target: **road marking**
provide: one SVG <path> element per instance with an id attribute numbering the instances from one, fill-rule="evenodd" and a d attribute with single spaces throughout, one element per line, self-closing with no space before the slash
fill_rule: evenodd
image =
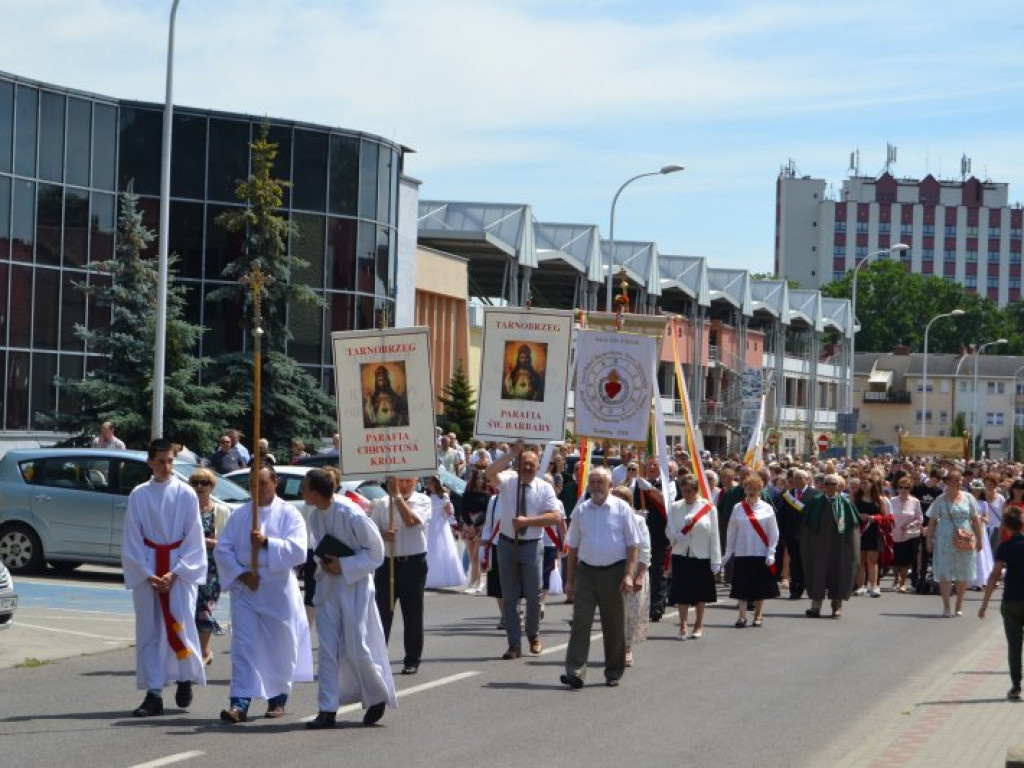
<path id="1" fill-rule="evenodd" d="M 60 629 L 32 624 L 17 620 L 17 626 L 53 632 L 58 633 L 110 641 L 123 642 L 129 642 L 134 638 L 122 637 L 116 637 L 87 633 L 70 630 Z"/>
<path id="2" fill-rule="evenodd" d="M 53 608 L 54 611 L 61 611 L 69 613 L 83 613 L 100 618 L 93 619 L 89 619 L 94 621 L 130 623 L 135 621 L 134 617 L 126 617 L 110 616 L 108 612 L 98 611 L 89 611 L 74 609 Z M 57 614 L 58 615 L 34 614 L 30 617 L 35 620 L 76 621 L 82 620 L 82 617 L 76 616 Z M 30 609 L 26 608 L 24 612 L 28 613 Z"/>
<path id="3" fill-rule="evenodd" d="M 206 752 L 195 750 L 175 754 L 131 766 L 128 768 L 158 768 L 205 755 Z"/>
<path id="4" fill-rule="evenodd" d="M 18 578 L 18 584 L 31 585 L 39 585 L 57 587 L 68 589 L 91 589 L 123 592 L 127 589 L 122 585 L 118 586 L 110 585 L 93 584 L 82 582 L 68 583 L 64 581 L 60 581 L 43 578 L 38 578 L 22 576 Z"/>
<path id="5" fill-rule="evenodd" d="M 400 690 L 396 692 L 396 697 L 401 698 L 407 695 L 421 692 L 453 683 L 479 675 L 481 671 L 466 671 L 425 683 Z M 357 703 L 343 706 L 336 713 L 340 715 L 363 710 L 362 705 Z M 316 716 L 311 716 L 303 718 L 302 722 L 307 722 L 313 720 Z"/>

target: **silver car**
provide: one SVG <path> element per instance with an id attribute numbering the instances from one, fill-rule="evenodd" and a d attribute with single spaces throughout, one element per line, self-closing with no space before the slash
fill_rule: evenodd
<path id="1" fill-rule="evenodd" d="M 13 580 L 8 570 L 0 560 L 0 630 L 6 629 L 12 626 L 14 622 L 14 614 L 18 604 L 18 597 L 15 590 Z"/>
<path id="2" fill-rule="evenodd" d="M 0 461 L 0 558 L 14 574 L 28 573 L 41 570 L 47 562 L 57 569 L 70 570 L 84 563 L 120 565 L 123 522 L 128 495 L 135 486 L 148 480 L 151 475 L 144 451 L 90 449 L 36 449 L 8 451 Z M 233 508 L 249 500 L 249 493 L 245 489 L 227 481 L 220 481 L 212 495 Z M 174 472 L 186 480 L 197 465 L 175 460 Z"/>

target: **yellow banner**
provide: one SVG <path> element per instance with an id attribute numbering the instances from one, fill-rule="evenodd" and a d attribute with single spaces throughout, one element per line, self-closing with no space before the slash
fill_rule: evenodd
<path id="1" fill-rule="evenodd" d="M 968 452 L 968 441 L 964 438 L 946 437 L 900 436 L 900 455 L 929 456 L 935 456 L 957 458 L 967 458 Z"/>

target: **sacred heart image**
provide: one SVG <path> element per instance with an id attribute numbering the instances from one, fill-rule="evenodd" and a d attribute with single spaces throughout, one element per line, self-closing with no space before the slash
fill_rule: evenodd
<path id="1" fill-rule="evenodd" d="M 504 354 L 505 374 L 502 379 L 501 398 L 507 400 L 543 401 L 545 377 L 547 362 L 547 343 L 511 340 L 505 343 Z"/>
<path id="2" fill-rule="evenodd" d="M 409 425 L 409 415 L 407 393 L 407 383 L 404 360 L 395 362 L 362 364 L 360 368 L 360 373 L 363 396 L 363 428 L 383 428 Z"/>
<path id="3" fill-rule="evenodd" d="M 617 370 L 612 369 L 605 380 L 603 385 L 605 393 L 608 399 L 613 400 L 622 391 L 623 387 Z"/>
<path id="4" fill-rule="evenodd" d="M 583 395 L 592 411 L 603 419 L 626 420 L 650 406 L 650 379 L 632 357 L 614 352 L 605 352 L 587 362 L 581 377 Z"/>

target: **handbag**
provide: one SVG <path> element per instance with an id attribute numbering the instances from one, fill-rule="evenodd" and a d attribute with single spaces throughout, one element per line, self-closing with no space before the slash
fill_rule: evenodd
<path id="1" fill-rule="evenodd" d="M 892 534 L 892 517 L 885 517 L 886 522 L 878 524 L 878 566 L 885 567 L 891 566 L 894 561 L 894 540 Z"/>
<path id="2" fill-rule="evenodd" d="M 974 530 L 965 530 L 957 527 L 950 513 L 950 519 L 954 526 L 952 537 L 952 543 L 955 550 L 963 552 L 974 551 L 976 546 L 976 540 Z"/>

